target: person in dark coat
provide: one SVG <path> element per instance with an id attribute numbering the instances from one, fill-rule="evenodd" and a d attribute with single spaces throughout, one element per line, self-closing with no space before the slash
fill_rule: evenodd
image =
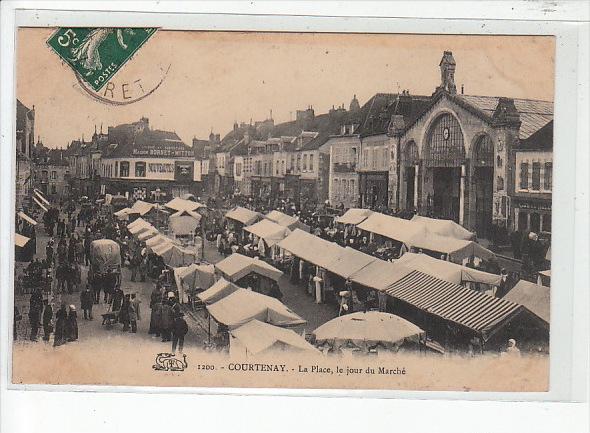
<path id="1" fill-rule="evenodd" d="M 31 328 L 30 339 L 32 341 L 37 341 L 38 328 L 39 328 L 41 320 L 41 316 L 43 308 L 43 299 L 41 291 L 37 288 L 31 295 L 29 307 L 29 313 L 28 315 Z"/>
<path id="2" fill-rule="evenodd" d="M 90 290 L 89 284 L 85 288 L 81 293 L 80 297 L 81 303 L 81 309 L 83 310 L 84 320 L 93 320 L 92 314 L 92 310 L 94 302 L 94 298 L 93 294 Z"/>
<path id="3" fill-rule="evenodd" d="M 175 354 L 178 343 L 179 354 L 183 352 L 184 338 L 188 331 L 188 325 L 183 317 L 184 315 L 181 311 L 174 320 L 172 330 L 172 353 Z"/>
<path id="4" fill-rule="evenodd" d="M 66 340 L 69 342 L 76 341 L 78 338 L 78 333 L 77 314 L 76 309 L 74 305 L 70 305 L 69 310 L 66 321 L 66 328 L 65 326 L 66 334 Z"/>
<path id="5" fill-rule="evenodd" d="M 59 346 L 65 344 L 66 340 L 66 322 L 68 313 L 67 312 L 65 303 L 62 302 L 60 308 L 56 313 L 56 318 L 54 340 L 54 346 Z"/>
<path id="6" fill-rule="evenodd" d="M 84 261 L 86 266 L 89 266 L 90 262 L 90 245 L 93 239 L 90 235 L 89 235 L 85 237 L 84 242 Z"/>
<path id="7" fill-rule="evenodd" d="M 53 261 L 53 258 L 54 250 L 52 242 L 50 241 L 47 245 L 45 250 L 46 254 L 46 258 L 47 262 L 51 265 Z"/>
<path id="8" fill-rule="evenodd" d="M 126 294 L 123 299 L 119 314 L 119 322 L 123 324 L 123 331 L 128 331 L 130 328 L 130 306 L 131 308 L 130 299 L 130 295 Z"/>
<path id="9" fill-rule="evenodd" d="M 52 306 L 48 302 L 48 300 L 44 300 L 44 308 L 42 320 L 42 324 L 44 333 L 43 340 L 47 342 L 49 341 L 51 333 L 53 332 L 53 310 Z"/>
<path id="10" fill-rule="evenodd" d="M 169 302 L 165 300 L 162 301 L 161 322 L 161 326 L 162 342 L 167 342 L 171 341 L 171 334 L 173 323 L 173 317 L 172 308 Z"/>
<path id="11" fill-rule="evenodd" d="M 124 294 L 122 290 L 118 287 L 114 290 L 112 297 L 112 311 L 117 311 L 121 309 L 122 303 L 124 298 Z"/>
<path id="12" fill-rule="evenodd" d="M 149 330 L 148 329 L 148 334 L 158 336 L 159 338 L 160 334 L 161 308 L 162 292 L 155 286 L 150 297 L 150 302 L 149 306 L 151 310 Z"/>

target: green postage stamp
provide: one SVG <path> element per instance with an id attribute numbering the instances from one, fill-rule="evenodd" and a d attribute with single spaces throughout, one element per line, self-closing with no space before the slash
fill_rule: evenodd
<path id="1" fill-rule="evenodd" d="M 47 43 L 65 62 L 69 64 L 80 77 L 96 91 L 100 90 L 109 80 L 155 32 L 157 28 L 60 28 L 48 39 Z"/>

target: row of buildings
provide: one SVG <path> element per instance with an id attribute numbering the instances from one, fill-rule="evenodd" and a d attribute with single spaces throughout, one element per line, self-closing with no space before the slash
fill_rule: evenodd
<path id="1" fill-rule="evenodd" d="M 481 237 L 489 237 L 494 229 L 513 230 L 551 231 L 551 209 L 553 130 L 553 102 L 464 94 L 463 88 L 458 92 L 454 79 L 456 63 L 450 51 L 443 54 L 440 64 L 441 81 L 431 95 L 413 95 L 408 91 L 376 94 L 361 106 L 355 95 L 347 108 L 341 105 L 319 115 L 311 106 L 297 111 L 295 120 L 278 124 L 272 119 L 237 124 L 223 137 L 212 132 L 207 140 L 193 139 L 192 145 L 185 144 L 176 133 L 149 128 L 149 119 L 96 131 L 89 141 L 73 140 L 67 148 L 69 193 L 92 196 L 101 193 L 122 194 L 149 200 L 164 200 L 187 193 L 198 195 L 225 195 L 235 193 L 272 199 L 286 198 L 318 205 L 327 201 L 333 206 L 409 210 L 455 220 Z"/>

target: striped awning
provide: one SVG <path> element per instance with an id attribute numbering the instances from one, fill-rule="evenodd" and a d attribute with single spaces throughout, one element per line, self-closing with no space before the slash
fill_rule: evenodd
<path id="1" fill-rule="evenodd" d="M 431 276 L 418 271 L 413 271 L 389 287 L 385 291 L 388 295 L 405 302 L 428 313 L 463 326 L 480 334 L 485 340 L 511 318 L 522 311 L 522 306 L 504 299 L 496 298 Z"/>

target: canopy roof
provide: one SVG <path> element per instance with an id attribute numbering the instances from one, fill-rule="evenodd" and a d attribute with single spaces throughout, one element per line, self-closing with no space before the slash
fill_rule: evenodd
<path id="1" fill-rule="evenodd" d="M 233 209 L 232 209 L 225 214 L 225 217 L 239 222 L 245 225 L 250 225 L 257 221 L 261 216 L 259 213 L 246 208 L 240 207 L 239 206 Z"/>
<path id="2" fill-rule="evenodd" d="M 215 268 L 227 278 L 232 281 L 237 281 L 253 272 L 267 277 L 277 282 L 284 273 L 267 263 L 259 259 L 245 256 L 238 253 L 234 253 L 216 264 Z"/>
<path id="3" fill-rule="evenodd" d="M 379 213 L 372 213 L 367 219 L 358 225 L 360 229 L 380 235 L 390 239 L 398 241 L 403 243 L 410 244 L 411 240 L 420 235 L 424 236 L 428 233 L 424 225 L 416 223 L 403 219 Z"/>
<path id="4" fill-rule="evenodd" d="M 48 208 L 35 196 L 33 196 L 33 200 L 43 211 L 47 212 L 48 210 Z"/>
<path id="5" fill-rule="evenodd" d="M 303 260 L 324 268 L 334 261 L 340 256 L 342 247 L 334 243 L 327 241 L 309 233 L 297 229 L 279 243 L 279 247 L 298 257 Z"/>
<path id="6" fill-rule="evenodd" d="M 206 207 L 203 204 L 189 200 L 177 197 L 170 201 L 165 204 L 165 206 L 171 209 L 178 211 L 185 210 L 189 210 L 193 211 L 201 207 Z"/>
<path id="7" fill-rule="evenodd" d="M 350 343 L 363 347 L 380 344 L 387 347 L 401 344 L 407 341 L 419 342 L 424 333 L 422 329 L 410 322 L 396 315 L 375 311 L 358 312 L 341 316 L 331 320 L 319 327 L 313 332 L 317 343 L 329 343 L 336 347 L 340 347 Z"/>
<path id="8" fill-rule="evenodd" d="M 121 220 L 127 220 L 131 212 L 131 208 L 127 207 L 124 208 L 116 212 L 114 212 L 114 216 Z"/>
<path id="9" fill-rule="evenodd" d="M 396 263 L 396 264 L 378 259 L 370 263 L 350 276 L 351 281 L 364 286 L 370 288 L 380 291 L 383 291 L 407 275 L 412 272 L 412 270 L 402 265 Z"/>
<path id="10" fill-rule="evenodd" d="M 173 269 L 176 285 L 179 292 L 179 300 L 188 301 L 187 290 L 194 290 L 198 288 L 203 289 L 208 289 L 214 282 L 214 269 L 213 265 L 206 265 L 193 263 L 188 266 L 176 267 Z"/>
<path id="11" fill-rule="evenodd" d="M 542 285 L 535 284 L 525 280 L 520 280 L 503 298 L 505 300 L 520 304 L 528 310 L 548 324 L 550 323 L 550 288 Z"/>
<path id="12" fill-rule="evenodd" d="M 438 219 L 418 215 L 414 215 L 411 221 L 424 225 L 429 232 L 439 235 L 464 240 L 474 240 L 476 235 L 452 220 Z"/>
<path id="13" fill-rule="evenodd" d="M 233 339 L 230 344 L 234 344 L 234 340 L 240 343 L 249 354 L 260 354 L 264 352 L 269 352 L 275 349 L 311 352 L 320 353 L 317 349 L 298 334 L 291 330 L 282 328 L 255 319 L 231 331 L 231 335 Z"/>
<path id="14" fill-rule="evenodd" d="M 415 248 L 424 249 L 449 255 L 452 261 L 460 263 L 464 259 L 475 257 L 487 260 L 496 256 L 494 253 L 473 241 L 462 240 L 434 234 L 426 232 L 416 235 L 409 240 L 407 244 Z"/>
<path id="15" fill-rule="evenodd" d="M 139 235 L 141 232 L 157 230 L 154 226 L 149 223 L 145 221 L 143 221 L 143 223 L 135 225 L 132 227 L 130 229 L 128 225 L 128 231 L 133 235 Z"/>
<path id="16" fill-rule="evenodd" d="M 335 219 L 336 223 L 348 224 L 352 224 L 356 225 L 366 220 L 373 212 L 373 211 L 369 209 L 355 208 L 350 208 L 341 216 Z"/>
<path id="17" fill-rule="evenodd" d="M 27 237 L 17 233 L 15 235 L 15 245 L 22 248 L 23 247 L 27 244 L 30 239 L 30 238 Z"/>
<path id="18" fill-rule="evenodd" d="M 137 200 L 133 205 L 128 213 L 134 213 L 138 214 L 142 216 L 146 214 L 153 209 L 155 205 L 141 200 Z"/>
<path id="19" fill-rule="evenodd" d="M 187 249 L 171 243 L 164 243 L 152 249 L 153 252 L 161 257 L 166 265 L 171 267 L 188 266 L 196 261 L 196 252 Z"/>
<path id="20" fill-rule="evenodd" d="M 501 276 L 485 272 L 450 262 L 431 257 L 425 254 L 406 253 L 395 262 L 413 270 L 417 270 L 432 276 L 452 283 L 459 284 L 466 281 L 487 284 L 495 286 L 499 285 L 501 281 Z"/>
<path id="21" fill-rule="evenodd" d="M 165 243 L 173 243 L 172 240 L 165 236 L 161 234 L 157 234 L 157 235 L 145 241 L 146 245 L 147 246 L 153 249 L 154 248 L 159 245 Z"/>
<path id="22" fill-rule="evenodd" d="M 211 304 L 216 302 L 241 288 L 233 283 L 228 281 L 222 277 L 216 282 L 212 285 L 206 290 L 196 295 L 203 303 L 207 304 Z"/>
<path id="23" fill-rule="evenodd" d="M 267 219 L 263 219 L 252 225 L 246 227 L 243 229 L 263 239 L 270 246 L 274 245 L 286 237 L 290 233 L 289 229 L 285 227 Z"/>
<path id="24" fill-rule="evenodd" d="M 34 188 L 34 196 L 37 198 L 46 205 L 50 207 L 50 203 L 40 190 L 36 188 Z"/>
<path id="25" fill-rule="evenodd" d="M 18 215 L 19 217 L 24 220 L 30 224 L 34 226 L 37 225 L 37 221 L 36 221 L 32 218 L 23 212 L 19 210 Z"/>
<path id="26" fill-rule="evenodd" d="M 486 340 L 497 330 L 522 311 L 522 306 L 508 300 L 496 298 L 431 276 L 418 271 L 413 271 L 385 290 L 388 295 L 407 303 L 419 309 L 448 321 L 458 324 L 477 333 Z"/>
<path id="27" fill-rule="evenodd" d="M 326 269 L 331 272 L 344 278 L 348 278 L 352 275 L 378 259 L 352 248 L 347 247 L 345 248 L 341 248 L 339 257 L 327 265 Z"/>
<path id="28" fill-rule="evenodd" d="M 297 228 L 308 232 L 310 231 L 310 227 L 302 222 L 297 217 L 291 216 L 276 210 L 274 210 L 265 215 L 265 218 L 291 230 L 295 230 Z"/>
<path id="29" fill-rule="evenodd" d="M 231 294 L 212 304 L 207 306 L 208 311 L 216 321 L 234 329 L 254 319 L 258 320 L 278 326 L 294 326 L 306 323 L 306 321 L 292 311 L 286 306 L 275 298 L 244 289 L 240 288 Z"/>
<path id="30" fill-rule="evenodd" d="M 148 230 L 144 231 L 141 232 L 138 236 L 138 240 L 143 241 L 147 241 L 147 240 L 156 236 L 159 234 L 158 230 L 154 228 L 149 228 Z"/>
<path id="31" fill-rule="evenodd" d="M 202 217 L 197 213 L 193 211 L 187 210 L 182 210 L 177 212 L 170 216 L 168 222 L 170 230 L 176 235 L 183 236 L 188 235 L 195 232 L 195 230 L 199 225 Z"/>
<path id="32" fill-rule="evenodd" d="M 142 225 L 149 224 L 147 221 L 140 217 L 127 225 L 127 228 L 130 229 L 136 226 L 140 226 Z"/>

